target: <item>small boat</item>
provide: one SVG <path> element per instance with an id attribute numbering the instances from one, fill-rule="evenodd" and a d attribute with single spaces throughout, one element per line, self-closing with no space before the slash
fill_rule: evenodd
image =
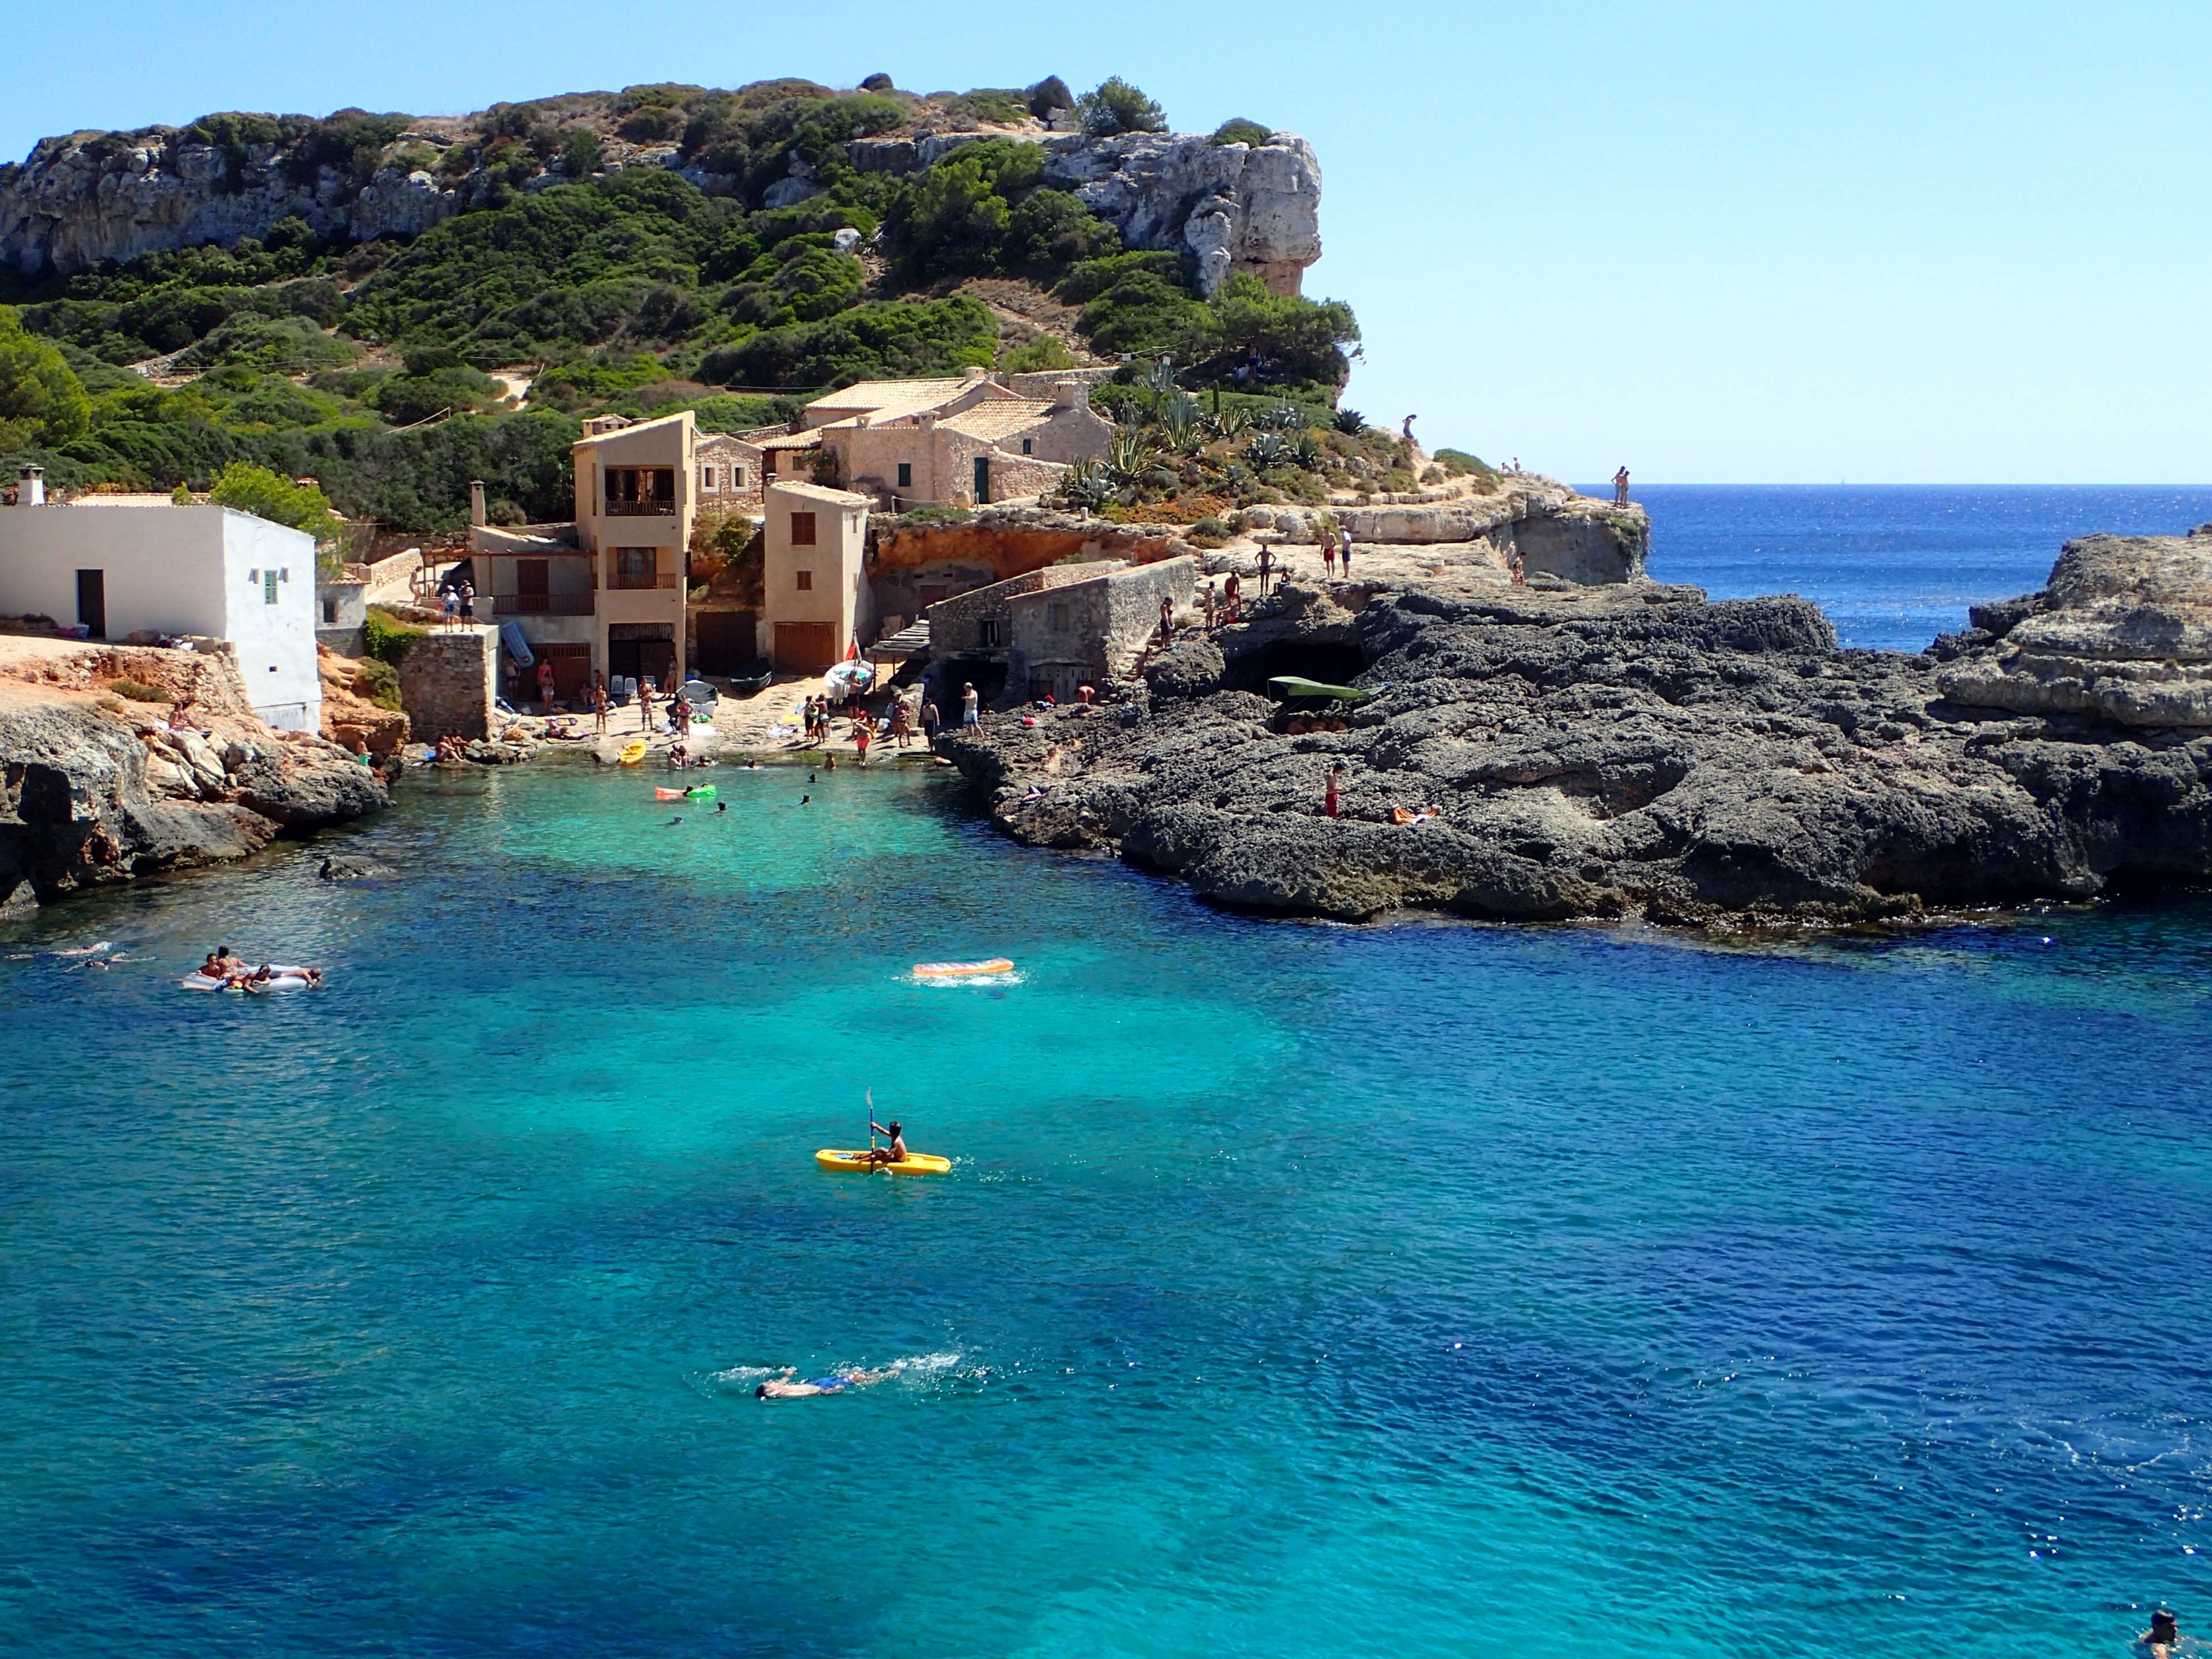
<path id="1" fill-rule="evenodd" d="M 619 763 L 626 766 L 637 764 L 647 752 L 647 744 L 644 738 L 633 740 L 623 746 L 617 757 Z"/>
<path id="2" fill-rule="evenodd" d="M 995 958 L 984 961 L 962 963 L 953 962 L 925 963 L 915 965 L 912 971 L 916 977 L 927 979 L 956 979 L 1006 975 L 1013 972 L 1015 965 L 1011 959 Z"/>
<path id="3" fill-rule="evenodd" d="M 878 1162 L 866 1151 L 823 1149 L 815 1153 L 817 1164 L 823 1169 L 842 1172 L 872 1172 L 878 1170 L 902 1175 L 940 1174 L 949 1172 L 951 1161 L 943 1157 L 910 1152 L 906 1158 L 896 1162 Z"/>
<path id="4" fill-rule="evenodd" d="M 1371 690 L 1322 683 L 1295 676 L 1280 676 L 1269 678 L 1266 685 L 1269 695 L 1281 701 L 1291 702 L 1327 701 L 1358 705 L 1370 700 L 1376 694 Z"/>

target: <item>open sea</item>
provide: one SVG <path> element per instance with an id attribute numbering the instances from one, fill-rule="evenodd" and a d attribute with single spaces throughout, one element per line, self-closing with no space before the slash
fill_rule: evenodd
<path id="1" fill-rule="evenodd" d="M 1623 927 L 1279 925 L 1222 915 L 1118 864 L 1024 851 L 994 836 L 934 768 L 717 773 L 726 815 L 652 801 L 652 776 L 556 766 L 410 780 L 392 812 L 234 867 L 70 902 L 0 935 L 0 1653 L 45 1656 L 2122 1656 L 2156 1603 L 2212 1630 L 2212 901 L 1998 916 L 1915 937 L 1722 945 Z M 2212 491 L 1653 490 L 1656 574 L 1732 593 L 1793 588 L 1822 600 L 1851 643 L 1918 645 L 1977 600 L 2036 586 L 2064 535 L 2097 526 L 2175 530 L 2212 517 Z M 176 979 L 221 943 L 328 970 L 325 989 L 254 1000 L 184 992 Z M 952 1173 L 909 1180 L 818 1172 L 813 1150 L 862 1144 L 868 1092 Z M 890 1374 L 838 1397 L 761 1402 L 760 1379 L 854 1364 Z M 1004 954 L 1011 981 L 931 985 L 912 963 Z M 325 852 L 380 858 L 398 880 L 335 887 L 313 876 Z M 105 970 L 60 952 L 104 939 L 125 958 Z"/>

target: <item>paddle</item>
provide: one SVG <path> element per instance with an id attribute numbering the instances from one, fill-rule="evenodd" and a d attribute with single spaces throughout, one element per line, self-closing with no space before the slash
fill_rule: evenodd
<path id="1" fill-rule="evenodd" d="M 876 1150 L 872 1086 L 866 1091 L 866 1115 L 869 1139 L 870 1164 L 872 1169 L 881 1167 L 872 1157 Z"/>

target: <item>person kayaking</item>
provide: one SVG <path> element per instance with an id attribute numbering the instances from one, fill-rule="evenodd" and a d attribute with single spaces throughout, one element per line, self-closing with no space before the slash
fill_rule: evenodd
<path id="1" fill-rule="evenodd" d="M 803 1381 L 794 1381 L 796 1367 L 785 1367 L 781 1376 L 763 1382 L 756 1388 L 756 1399 L 801 1398 L 832 1395 L 883 1381 L 895 1374 L 891 1366 L 872 1371 L 858 1368 L 848 1368 Z"/>
<path id="2" fill-rule="evenodd" d="M 891 1144 L 886 1148 L 871 1148 L 871 1156 L 876 1164 L 904 1162 L 908 1156 L 901 1123 L 894 1118 L 887 1127 L 876 1123 L 871 1115 L 870 1133 L 885 1135 Z"/>

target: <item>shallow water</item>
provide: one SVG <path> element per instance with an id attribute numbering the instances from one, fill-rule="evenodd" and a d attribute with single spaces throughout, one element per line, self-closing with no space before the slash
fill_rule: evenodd
<path id="1" fill-rule="evenodd" d="M 1273 925 L 1221 915 L 1121 866 L 1024 852 L 977 827 L 942 776 L 840 771 L 799 809 L 799 774 L 724 774 L 721 817 L 647 800 L 651 780 L 554 768 L 411 782 L 393 813 L 312 848 L 50 911 L 14 952 L 114 938 L 134 959 L 104 974 L 46 956 L 0 962 L 1 1649 L 42 1654 L 1470 1654 L 1579 1645 L 1623 1654 L 1899 1655 L 2120 1652 L 2155 1599 L 2211 1620 L 2212 1304 L 2202 1269 L 2212 1191 L 2212 906 L 2045 915 L 1902 939 L 1724 949 L 1618 930 Z M 174 977 L 221 942 L 326 966 L 327 989 L 253 1001 L 180 992 Z M 818 1173 L 812 1149 L 860 1143 L 867 1091 L 955 1172 L 914 1182 Z M 750 1390 L 770 1370 L 896 1363 L 896 1377 L 841 1398 L 763 1404 Z M 912 963 L 1004 953 L 1018 983 L 923 985 Z M 402 868 L 394 884 L 332 888 L 311 872 L 339 847 Z"/>

